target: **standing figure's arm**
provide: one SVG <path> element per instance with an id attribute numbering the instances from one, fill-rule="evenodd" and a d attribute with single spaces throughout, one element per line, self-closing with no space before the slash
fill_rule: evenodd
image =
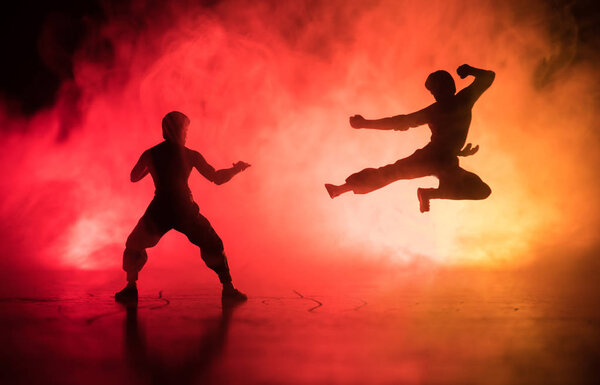
<path id="1" fill-rule="evenodd" d="M 138 161 L 134 167 L 131 172 L 130 177 L 131 182 L 137 182 L 144 178 L 149 172 L 150 158 L 150 153 L 146 150 L 140 157 Z"/>
<path id="2" fill-rule="evenodd" d="M 381 130 L 388 130 L 405 131 L 412 127 L 416 127 L 427 123 L 427 111 L 429 107 L 421 110 L 407 115 L 399 115 L 386 118 L 371 120 L 365 119 L 360 115 L 353 115 L 349 120 L 352 127 L 357 129 L 360 128 L 376 129 Z"/>
<path id="3" fill-rule="evenodd" d="M 464 63 L 463 65 L 459 66 L 457 70 L 459 77 L 463 79 L 468 76 L 475 76 L 474 80 L 470 85 L 459 92 L 458 95 L 466 96 L 471 104 L 474 104 L 477 100 L 492 84 L 495 78 L 495 74 L 493 71 L 476 68 Z"/>
<path id="4" fill-rule="evenodd" d="M 232 179 L 232 177 L 250 167 L 250 164 L 241 161 L 235 162 L 231 168 L 216 170 L 204 159 L 200 153 L 194 151 L 193 156 L 193 166 L 206 178 L 216 184 L 220 185 L 225 183 Z"/>

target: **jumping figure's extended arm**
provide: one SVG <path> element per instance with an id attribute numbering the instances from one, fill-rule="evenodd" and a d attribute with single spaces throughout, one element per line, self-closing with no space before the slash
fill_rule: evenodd
<path id="1" fill-rule="evenodd" d="M 206 178 L 216 184 L 220 185 L 225 183 L 232 179 L 232 177 L 250 167 L 250 164 L 240 161 L 233 164 L 231 168 L 216 170 L 204 159 L 200 153 L 194 151 L 193 162 L 193 166 Z"/>
<path id="2" fill-rule="evenodd" d="M 371 120 L 365 119 L 360 115 L 353 115 L 349 120 L 352 127 L 357 129 L 360 128 L 376 129 L 381 130 L 388 130 L 405 131 L 412 127 L 416 127 L 427 123 L 427 108 L 426 108 L 419 111 L 405 115 L 399 115 L 386 118 Z"/>
<path id="3" fill-rule="evenodd" d="M 462 95 L 466 96 L 471 104 L 474 104 L 477 100 L 492 84 L 495 78 L 495 74 L 493 71 L 476 68 L 464 63 L 463 65 L 459 66 L 457 70 L 459 77 L 463 79 L 468 76 L 475 76 L 474 80 L 470 85 L 459 92 L 458 95 Z"/>
<path id="4" fill-rule="evenodd" d="M 149 172 L 150 159 L 150 155 L 148 151 L 145 151 L 140 157 L 138 161 L 131 171 L 130 178 L 131 182 L 137 182 L 144 178 Z"/>

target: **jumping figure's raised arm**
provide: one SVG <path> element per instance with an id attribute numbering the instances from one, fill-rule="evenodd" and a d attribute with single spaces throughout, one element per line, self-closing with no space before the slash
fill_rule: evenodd
<path id="1" fill-rule="evenodd" d="M 365 119 L 360 115 L 355 115 L 349 118 L 350 124 L 353 128 L 363 128 L 383 130 L 388 130 L 405 131 L 412 127 L 416 127 L 427 123 L 427 108 L 426 108 L 419 111 L 405 115 L 399 115 L 386 118 L 371 120 Z"/>
<path id="2" fill-rule="evenodd" d="M 218 185 L 228 182 L 235 175 L 249 167 L 251 165 L 241 161 L 235 162 L 231 168 L 217 170 L 204 159 L 200 153 L 194 151 L 192 157 L 193 161 L 193 165 L 205 178 Z"/>
<path id="3" fill-rule="evenodd" d="M 137 182 L 144 178 L 149 172 L 150 159 L 150 155 L 149 151 L 145 151 L 140 157 L 138 161 L 132 170 L 130 174 L 130 178 L 131 182 Z"/>
<path id="4" fill-rule="evenodd" d="M 495 78 L 495 74 L 493 71 L 476 68 L 464 63 L 463 65 L 459 66 L 457 70 L 459 77 L 463 79 L 468 76 L 474 76 L 475 78 L 471 84 L 459 92 L 458 95 L 462 95 L 466 97 L 471 104 L 474 104 L 477 100 L 492 84 Z"/>

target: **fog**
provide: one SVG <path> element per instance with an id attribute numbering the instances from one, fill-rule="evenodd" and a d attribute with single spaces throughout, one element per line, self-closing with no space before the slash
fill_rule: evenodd
<path id="1" fill-rule="evenodd" d="M 26 118 L 12 111 L 8 104 L 0 108 L 3 141 L 0 216 L 4 267 L 119 269 L 124 241 L 154 195 L 150 177 L 132 185 L 128 174 L 142 152 L 161 141 L 160 120 L 170 110 L 180 110 L 191 118 L 187 147 L 198 150 L 217 169 L 242 159 L 253 166 L 220 187 L 193 173 L 189 183 L 200 209 L 223 239 L 234 275 L 257 270 L 268 275 L 294 275 L 296 270 L 355 266 L 482 266 L 499 268 L 523 266 L 551 256 L 558 261 L 592 253 L 598 245 L 598 130 L 598 71 L 593 58 L 577 41 L 578 31 L 567 6 L 552 8 L 542 2 L 395 1 L 261 2 L 223 1 L 201 6 L 183 2 L 159 8 L 135 1 L 128 10 L 106 8 L 107 18 L 73 56 L 73 80 L 63 83 L 55 105 Z M 455 68 L 464 63 L 497 72 L 495 82 L 475 105 L 468 141 L 481 146 L 477 155 L 461 159 L 461 167 L 478 174 L 492 189 L 492 195 L 484 201 L 433 201 L 431 213 L 420 214 L 415 189 L 438 185 L 434 177 L 397 182 L 368 195 L 347 194 L 331 201 L 322 184 L 340 183 L 353 172 L 392 163 L 426 145 L 431 134 L 426 125 L 404 132 L 351 129 L 347 117 L 358 113 L 370 119 L 413 112 L 434 102 L 424 85 L 427 75 L 440 68 L 451 72 L 460 90 L 473 78 L 459 79 Z M 198 251 L 184 236 L 171 231 L 149 254 L 151 268 L 174 268 L 201 263 Z"/>

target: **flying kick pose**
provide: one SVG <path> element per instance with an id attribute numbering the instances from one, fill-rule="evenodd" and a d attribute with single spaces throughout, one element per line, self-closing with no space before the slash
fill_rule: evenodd
<path id="1" fill-rule="evenodd" d="M 480 147 L 465 144 L 471 120 L 471 111 L 476 101 L 491 85 L 495 77 L 494 72 L 477 68 L 464 64 L 457 68 L 457 74 L 462 78 L 474 76 L 474 81 L 467 87 L 456 93 L 455 81 L 448 72 L 440 70 L 429 75 L 424 85 L 432 94 L 437 102 L 419 111 L 409 114 L 374 120 L 367 120 L 360 115 L 350 116 L 350 125 L 354 128 L 367 128 L 372 129 L 404 131 L 427 123 L 432 132 L 431 141 L 423 148 L 418 150 L 408 157 L 391 164 L 378 168 L 368 168 L 349 176 L 343 185 L 325 184 L 331 199 L 351 190 L 356 194 L 364 194 L 381 188 L 395 181 L 403 179 L 411 179 L 428 176 L 436 176 L 439 180 L 439 188 L 418 188 L 417 193 L 421 212 L 430 211 L 430 199 L 478 200 L 487 198 L 491 193 L 491 188 L 475 174 L 465 170 L 459 166 L 458 156 L 468 156 L 476 153 Z"/>

